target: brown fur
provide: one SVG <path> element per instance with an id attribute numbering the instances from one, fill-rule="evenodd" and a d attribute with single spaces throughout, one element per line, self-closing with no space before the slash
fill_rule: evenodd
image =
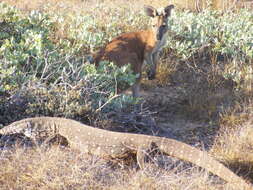
<path id="1" fill-rule="evenodd" d="M 123 34 L 115 38 L 104 48 L 98 53 L 95 59 L 95 63 L 98 64 L 100 60 L 108 60 L 113 62 L 119 66 L 122 66 L 131 63 L 133 71 L 141 75 L 142 67 L 143 62 L 145 57 L 145 54 L 151 54 L 153 48 L 154 48 L 156 40 L 155 41 L 155 36 L 152 30 L 145 30 L 141 31 L 128 33 Z M 139 79 L 141 78 L 139 75 Z"/>

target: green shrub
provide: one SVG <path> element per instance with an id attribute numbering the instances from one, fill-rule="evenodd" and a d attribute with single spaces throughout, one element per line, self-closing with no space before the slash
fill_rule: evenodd
<path id="1" fill-rule="evenodd" d="M 130 95 L 117 95 L 118 91 L 124 90 L 130 86 L 135 82 L 136 77 L 131 70 L 129 65 L 120 68 L 109 62 L 101 62 L 98 68 L 91 64 L 86 63 L 85 54 L 79 55 L 79 44 L 83 44 L 89 47 L 102 45 L 104 38 L 100 29 L 96 32 L 88 31 L 95 28 L 95 22 L 92 17 L 85 16 L 77 18 L 75 23 L 69 28 L 68 35 L 77 40 L 81 41 L 77 43 L 70 43 L 69 39 L 62 38 L 58 41 L 53 38 L 55 35 L 57 24 L 56 20 L 47 14 L 34 11 L 27 15 L 22 14 L 17 10 L 2 3 L 0 5 L 0 25 L 2 26 L 0 32 L 0 93 L 5 93 L 13 95 L 8 99 L 0 96 L 0 113 L 2 121 L 13 119 L 16 120 L 24 117 L 40 115 L 61 116 L 72 118 L 88 117 L 96 113 L 114 111 L 122 108 L 130 103 L 136 103 Z M 22 112 L 17 115 L 17 111 Z M 87 112 L 89 116 L 84 116 Z M 101 33 L 102 37 L 98 37 Z M 14 115 L 18 117 L 14 119 Z M 79 22 L 80 27 L 77 26 Z"/>
<path id="2" fill-rule="evenodd" d="M 19 11 L 15 9 L 10 7 L 3 3 L 0 3 L 0 23 L 1 27 L 0 34 L 0 75 L 1 89 L 11 89 L 20 86 L 25 82 L 29 80 L 34 77 L 40 77 L 42 73 L 44 65 L 48 63 L 55 60 L 56 54 L 52 53 L 55 48 L 54 45 L 50 39 L 49 34 L 53 28 L 53 24 L 52 23 L 46 14 L 43 14 L 36 11 L 32 11 L 28 16 L 23 16 Z M 51 53 L 45 60 L 45 55 L 50 53 Z"/>
<path id="3" fill-rule="evenodd" d="M 171 29 L 176 35 L 180 36 L 182 40 L 178 40 L 173 37 L 175 36 L 169 36 L 169 41 L 168 46 L 176 51 L 179 57 L 186 59 L 190 57 L 195 53 L 197 53 L 200 48 L 204 46 L 208 46 L 213 51 L 221 54 L 222 55 L 237 57 L 241 59 L 253 60 L 253 16 L 252 12 L 247 11 L 243 10 L 236 14 L 232 13 L 222 13 L 215 11 L 206 10 L 198 14 L 189 12 L 177 12 L 173 15 L 170 21 L 169 20 Z"/>
<path id="4" fill-rule="evenodd" d="M 169 49 L 173 50 L 178 58 L 182 60 L 189 60 L 197 55 L 200 59 L 205 56 L 208 56 L 206 60 L 213 64 L 219 64 L 224 71 L 222 74 L 224 78 L 232 80 L 239 86 L 243 83 L 248 83 L 252 82 L 252 71 L 253 55 L 253 13 L 246 10 L 241 10 L 236 13 L 228 12 L 223 13 L 215 11 L 206 10 L 200 13 L 184 12 L 175 12 L 169 21 L 169 23 L 172 35 L 169 35 L 168 46 Z"/>
<path id="5" fill-rule="evenodd" d="M 66 45 L 65 51 L 72 52 L 79 54 L 84 52 L 88 52 L 95 51 L 100 48 L 106 43 L 111 40 L 116 36 L 122 33 L 132 31 L 139 29 L 143 29 L 148 22 L 148 17 L 143 14 L 143 12 L 139 12 L 122 7 L 113 8 L 105 6 L 105 4 L 101 3 L 95 3 L 90 9 L 85 12 L 76 12 L 69 14 L 62 14 L 66 12 L 50 12 L 51 18 L 58 26 L 59 33 L 64 36 L 64 41 L 60 41 Z M 70 43 L 67 46 L 66 42 Z M 102 10 L 104 11 L 97 11 Z M 71 48 L 68 47 L 71 46 Z"/>
<path id="6" fill-rule="evenodd" d="M 131 96 L 127 95 L 117 94 L 117 90 L 119 86 L 122 88 L 128 87 L 134 83 L 136 78 L 129 65 L 120 68 L 109 62 L 101 62 L 99 67 L 89 64 L 85 64 L 74 62 L 65 67 L 64 68 L 55 83 L 46 84 L 39 80 L 31 82 L 22 86 L 22 88 L 16 90 L 12 97 L 9 100 L 5 98 L 0 100 L 0 118 L 2 122 L 17 120 L 26 117 L 31 117 L 40 115 L 47 116 L 55 116 L 72 118 L 85 121 L 90 120 L 103 119 L 101 118 L 106 117 L 106 113 L 119 111 L 129 105 L 135 103 L 135 101 Z"/>

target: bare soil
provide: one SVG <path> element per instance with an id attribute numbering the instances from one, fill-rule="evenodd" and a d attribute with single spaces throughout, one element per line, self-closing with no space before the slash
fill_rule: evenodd
<path id="1" fill-rule="evenodd" d="M 195 146 L 202 148 L 208 149 L 212 145 L 212 141 L 218 129 L 218 126 L 207 121 L 196 120 L 182 114 L 182 110 L 187 103 L 184 91 L 180 86 L 172 85 L 171 86 L 159 87 L 150 88 L 142 92 L 143 96 L 146 101 L 146 104 L 152 113 L 155 120 L 157 128 L 156 135 L 163 136 L 176 139 Z"/>

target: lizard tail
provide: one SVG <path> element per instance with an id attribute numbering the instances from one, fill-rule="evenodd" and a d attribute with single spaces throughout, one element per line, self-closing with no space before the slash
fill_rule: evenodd
<path id="1" fill-rule="evenodd" d="M 186 144 L 175 140 L 166 138 L 162 138 L 162 141 L 161 139 L 156 142 L 156 144 L 161 151 L 166 155 L 178 158 L 182 160 L 190 162 L 207 170 L 218 176 L 229 183 L 235 185 L 236 187 L 240 187 L 241 190 L 253 190 L 253 187 L 245 182 L 245 181 L 234 173 L 229 169 L 219 162 L 210 156 L 205 152 Z"/>

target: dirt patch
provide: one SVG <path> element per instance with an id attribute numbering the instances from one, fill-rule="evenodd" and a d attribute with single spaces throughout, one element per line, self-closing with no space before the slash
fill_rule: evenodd
<path id="1" fill-rule="evenodd" d="M 166 86 L 164 87 L 146 88 L 141 92 L 144 98 L 149 109 L 154 113 L 153 116 L 156 122 L 157 130 L 155 135 L 163 136 L 176 139 L 184 142 L 198 147 L 207 149 L 209 148 L 218 128 L 218 126 L 209 122 L 200 121 L 194 120 L 182 114 L 182 110 L 185 104 L 187 104 L 187 98 L 185 97 L 186 93 L 185 94 L 184 89 L 179 86 Z"/>

